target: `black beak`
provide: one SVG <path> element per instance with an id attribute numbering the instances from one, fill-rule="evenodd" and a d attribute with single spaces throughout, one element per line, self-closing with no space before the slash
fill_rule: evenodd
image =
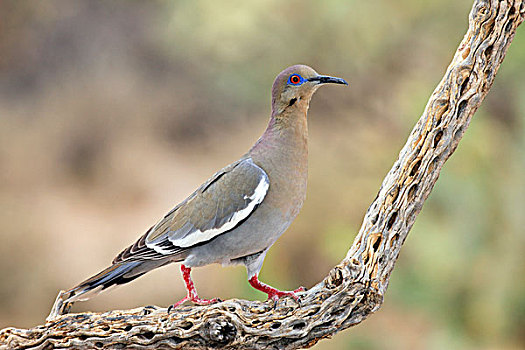
<path id="1" fill-rule="evenodd" d="M 348 85 L 348 84 L 344 79 L 336 77 L 326 76 L 320 75 L 308 79 L 308 81 L 317 82 L 319 83 L 317 84 L 325 84 L 329 83 L 340 84 Z"/>

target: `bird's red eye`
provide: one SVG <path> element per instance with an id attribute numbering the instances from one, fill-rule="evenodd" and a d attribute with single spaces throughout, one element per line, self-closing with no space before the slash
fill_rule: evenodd
<path id="1" fill-rule="evenodd" d="M 297 75 L 292 75 L 290 78 L 291 83 L 296 84 L 298 84 L 300 81 L 300 77 Z"/>

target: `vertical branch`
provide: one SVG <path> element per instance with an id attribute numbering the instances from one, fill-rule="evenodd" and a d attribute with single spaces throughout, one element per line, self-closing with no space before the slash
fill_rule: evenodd
<path id="1" fill-rule="evenodd" d="M 363 224 L 346 259 L 368 265 L 371 286 L 383 296 L 388 285 L 388 281 L 401 247 L 432 189 L 436 182 L 444 164 L 455 150 L 474 114 L 487 94 L 494 81 L 495 76 L 519 25 L 523 20 L 525 6 L 522 1 L 494 1 L 475 1 L 469 17 L 469 28 L 443 78 L 432 94 L 421 117 L 412 131 L 396 162 L 385 178 L 377 196 L 367 211 Z"/>

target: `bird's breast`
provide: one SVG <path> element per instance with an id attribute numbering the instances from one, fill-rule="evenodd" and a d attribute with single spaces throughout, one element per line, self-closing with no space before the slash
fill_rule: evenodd
<path id="1" fill-rule="evenodd" d="M 273 209 L 278 209 L 284 220 L 290 223 L 298 214 L 303 204 L 306 197 L 308 170 L 307 147 L 299 147 L 301 148 L 282 149 L 272 153 L 272 157 L 262 158 L 260 166 L 267 172 L 270 182 L 270 186 L 266 197 L 261 205 L 267 206 Z"/>
<path id="2" fill-rule="evenodd" d="M 249 155 L 255 163 L 263 169 L 268 175 L 270 184 L 268 192 L 260 206 L 263 211 L 269 210 L 274 213 L 279 213 L 285 229 L 298 214 L 304 202 L 306 194 L 308 171 L 308 135 L 306 113 L 298 115 L 272 119 L 267 129 L 259 141 L 250 151 Z"/>

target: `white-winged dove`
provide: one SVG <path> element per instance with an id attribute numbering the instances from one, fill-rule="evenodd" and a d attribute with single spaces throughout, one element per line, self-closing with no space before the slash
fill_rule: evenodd
<path id="1" fill-rule="evenodd" d="M 259 281 L 258 275 L 269 247 L 281 236 L 298 214 L 305 200 L 307 184 L 307 113 L 312 95 L 320 85 L 328 83 L 347 84 L 343 79 L 317 74 L 310 66 L 296 65 L 283 70 L 275 79 L 272 90 L 272 113 L 267 129 L 251 149 L 240 159 L 217 172 L 186 199 L 175 207 L 145 233 L 137 242 L 120 253 L 113 261 L 111 266 L 73 288 L 59 294 L 48 319 L 52 319 L 68 311 L 73 302 L 88 299 L 99 292 L 113 286 L 126 283 L 158 267 L 174 262 L 182 262 L 181 269 L 188 295 L 173 306 L 177 306 L 188 300 L 201 305 L 213 303 L 218 299 L 205 300 L 199 298 L 190 276 L 191 268 L 216 263 L 227 264 L 244 264 L 247 270 L 249 283 L 255 288 L 268 294 L 268 298 L 275 300 L 283 296 L 297 297 L 295 293 L 303 289 L 292 291 L 281 291 Z"/>

